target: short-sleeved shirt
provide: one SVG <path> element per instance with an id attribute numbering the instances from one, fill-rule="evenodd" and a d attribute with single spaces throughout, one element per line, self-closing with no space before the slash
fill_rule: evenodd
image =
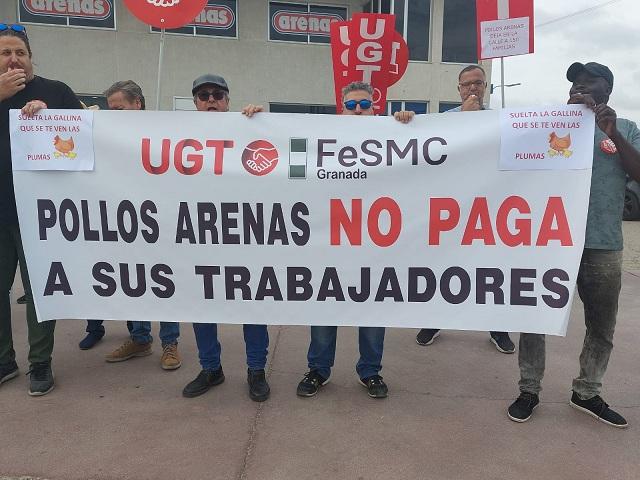
<path id="1" fill-rule="evenodd" d="M 15 200 L 12 171 L 9 126 L 9 109 L 20 109 L 31 100 L 41 100 L 51 109 L 79 109 L 83 107 L 73 92 L 65 83 L 36 76 L 24 88 L 13 96 L 0 102 L 0 226 L 14 225 L 18 223 Z"/>
<path id="2" fill-rule="evenodd" d="M 606 153 L 601 147 L 602 142 L 609 138 L 596 126 L 594 141 L 594 150 L 591 186 L 586 231 L 585 248 L 613 250 L 623 250 L 622 223 L 622 216 L 624 205 L 625 190 L 627 179 L 626 173 L 622 167 L 619 153 L 612 154 Z M 636 150 L 640 151 L 640 131 L 634 122 L 618 117 L 616 124 L 618 131 Z"/>

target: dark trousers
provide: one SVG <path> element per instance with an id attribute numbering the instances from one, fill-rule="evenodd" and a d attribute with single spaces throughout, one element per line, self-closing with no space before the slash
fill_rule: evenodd
<path id="1" fill-rule="evenodd" d="M 0 226 L 0 365 L 15 361 L 15 352 L 13 346 L 11 318 L 11 310 L 9 292 L 13 284 L 18 262 L 20 266 L 23 285 L 27 297 L 26 314 L 28 329 L 28 339 L 30 348 L 28 358 L 30 363 L 45 362 L 50 362 L 54 344 L 54 337 L 55 321 L 49 321 L 38 323 L 31 293 L 31 289 L 18 224 L 9 226 Z"/>
<path id="2" fill-rule="evenodd" d="M 606 371 L 612 349 L 621 283 L 622 251 L 584 249 L 577 280 L 578 293 L 583 303 L 586 329 L 582 351 L 579 360 L 580 368 L 578 376 L 573 381 L 572 389 L 585 401 L 601 393 L 602 379 Z M 545 335 L 521 333 L 520 337 L 519 350 L 519 363 L 521 378 L 518 386 L 522 392 L 539 393 L 545 368 Z"/>

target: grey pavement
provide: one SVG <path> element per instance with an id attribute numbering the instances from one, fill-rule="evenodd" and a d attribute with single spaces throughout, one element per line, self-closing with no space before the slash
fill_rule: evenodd
<path id="1" fill-rule="evenodd" d="M 127 338 L 125 323 L 106 322 L 107 336 L 90 352 L 76 348 L 86 326 L 83 321 L 59 321 L 54 356 L 55 390 L 45 397 L 32 398 L 27 395 L 28 379 L 25 375 L 0 386 L 0 480 L 37 477 L 53 480 L 182 479 L 278 480 L 283 479 L 475 479 L 538 478 L 570 480 L 587 478 L 632 479 L 640 478 L 640 352 L 640 222 L 625 222 L 625 269 L 614 351 L 605 380 L 603 397 L 631 423 L 627 430 L 614 429 L 568 407 L 572 377 L 576 376 L 584 327 L 580 302 L 576 299 L 567 338 L 549 337 L 547 368 L 540 405 L 529 423 L 517 424 L 508 420 L 505 409 L 517 395 L 517 356 L 497 353 L 485 332 L 445 332 L 428 348 L 415 344 L 416 329 L 387 329 L 383 375 L 391 390 L 388 399 L 372 400 L 358 383 L 354 368 L 357 357 L 357 337 L 355 328 L 340 328 L 333 380 L 314 398 L 296 398 L 295 388 L 306 368 L 308 327 L 270 327 L 271 338 L 269 372 L 272 397 L 259 405 L 248 399 L 241 327 L 224 325 L 220 327 L 226 382 L 200 397 L 185 400 L 180 391 L 199 371 L 193 332 L 189 324 L 183 326 L 180 346 L 184 366 L 175 372 L 161 371 L 159 341 L 152 356 L 106 365 L 103 356 Z M 13 305 L 15 344 L 22 373 L 27 369 L 24 306 Z"/>

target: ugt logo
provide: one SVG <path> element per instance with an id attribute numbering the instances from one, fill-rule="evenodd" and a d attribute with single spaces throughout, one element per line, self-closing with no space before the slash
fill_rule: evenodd
<path id="1" fill-rule="evenodd" d="M 257 176 L 261 176 L 266 175 L 272 171 L 276 166 L 278 162 L 278 151 L 271 143 L 265 140 L 257 140 L 250 143 L 244 150 L 242 156 L 242 163 L 245 169 L 250 173 Z"/>

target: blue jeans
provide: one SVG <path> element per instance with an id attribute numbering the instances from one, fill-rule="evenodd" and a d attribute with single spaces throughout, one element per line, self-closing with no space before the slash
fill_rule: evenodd
<path id="1" fill-rule="evenodd" d="M 103 320 L 96 320 L 88 319 L 87 322 L 86 333 L 93 333 L 102 336 L 105 334 L 105 329 L 103 325 Z M 130 333 L 132 332 L 133 326 L 131 321 L 127 321 L 127 327 Z"/>
<path id="2" fill-rule="evenodd" d="M 218 340 L 217 329 L 217 324 L 213 323 L 194 323 L 193 327 L 199 355 L 199 360 L 203 370 L 217 370 L 221 365 L 221 346 Z M 263 370 L 266 365 L 268 351 L 269 341 L 268 333 L 266 325 L 260 325 L 244 324 L 243 331 L 246 351 L 247 365 L 250 370 Z"/>
<path id="3" fill-rule="evenodd" d="M 325 378 L 329 378 L 334 364 L 336 346 L 337 326 L 311 326 L 311 341 L 308 352 L 308 366 L 310 370 L 315 370 Z M 385 327 L 359 327 L 359 347 L 360 357 L 356 366 L 356 370 L 360 378 L 364 379 L 379 373 L 382 368 L 381 362 L 383 354 Z"/>
<path id="4" fill-rule="evenodd" d="M 137 344 L 145 344 L 153 341 L 151 334 L 151 322 L 145 321 L 132 321 L 131 338 Z M 167 345 L 177 344 L 180 331 L 178 322 L 160 322 L 160 327 L 159 336 L 163 347 Z"/>

